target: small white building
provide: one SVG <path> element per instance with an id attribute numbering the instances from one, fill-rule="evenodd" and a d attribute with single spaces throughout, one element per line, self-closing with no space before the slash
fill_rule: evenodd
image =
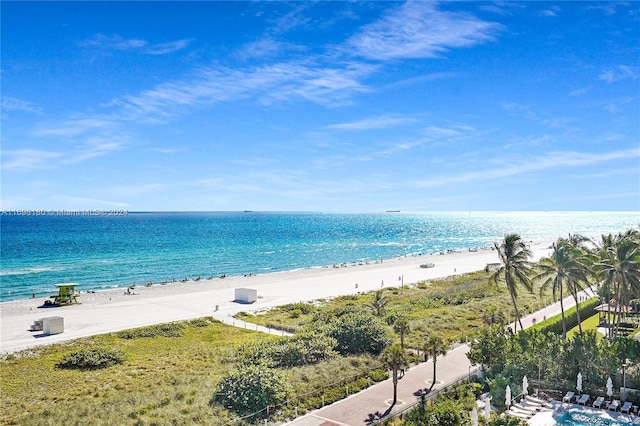
<path id="1" fill-rule="evenodd" d="M 56 316 L 52 317 L 47 317 L 42 319 L 43 333 L 46 335 L 50 335 L 62 333 L 64 332 L 64 324 L 63 317 Z"/>
<path id="2" fill-rule="evenodd" d="M 248 288 L 235 288 L 235 302 L 243 303 L 247 303 L 247 304 L 256 302 L 257 298 L 257 290 Z"/>

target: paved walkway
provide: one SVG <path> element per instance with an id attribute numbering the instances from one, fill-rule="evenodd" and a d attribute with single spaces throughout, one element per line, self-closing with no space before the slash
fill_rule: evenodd
<path id="1" fill-rule="evenodd" d="M 400 411 L 405 407 L 417 400 L 421 391 L 430 388 L 433 372 L 433 365 L 431 359 L 426 363 L 422 363 L 409 369 L 398 384 L 398 399 L 402 402 L 392 407 L 390 406 L 393 394 L 393 387 L 391 379 L 385 380 L 349 397 L 296 419 L 286 425 L 293 426 L 352 426 L 371 425 L 374 421 Z M 468 345 L 463 345 L 451 351 L 446 356 L 438 358 L 435 390 L 448 386 L 465 375 L 469 375 L 473 368 L 466 355 L 469 349 Z M 528 328 L 535 323 L 560 313 L 560 303 L 557 302 L 522 318 L 523 328 Z M 563 300 L 565 310 L 575 306 L 575 302 L 571 296 Z M 582 297 L 592 295 L 581 294 Z"/>

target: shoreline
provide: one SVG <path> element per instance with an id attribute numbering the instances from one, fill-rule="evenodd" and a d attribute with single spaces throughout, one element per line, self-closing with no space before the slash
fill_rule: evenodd
<path id="1" fill-rule="evenodd" d="M 487 248 L 475 250 L 468 250 L 442 254 L 411 255 L 380 261 L 355 263 L 240 276 L 172 282 L 166 284 L 136 285 L 132 295 L 126 294 L 127 287 L 83 292 L 78 296 L 79 304 L 41 308 L 48 296 L 0 302 L 0 353 L 11 353 L 37 346 L 161 323 L 210 316 L 222 321 L 241 311 L 253 312 L 289 303 L 314 300 L 416 283 L 421 281 L 482 270 L 488 263 L 499 262 L 497 251 Z M 50 316 L 62 316 L 64 320 L 64 333 L 46 336 L 28 329 L 35 320 Z M 234 289 L 241 287 L 256 288 L 259 299 L 251 305 L 234 302 Z M 529 242 L 534 261 L 549 254 L 550 240 Z M 422 263 L 435 263 L 433 268 L 420 268 Z"/>

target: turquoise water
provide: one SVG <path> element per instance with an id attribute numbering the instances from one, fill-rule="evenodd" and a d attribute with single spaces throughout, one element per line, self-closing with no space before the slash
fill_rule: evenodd
<path id="1" fill-rule="evenodd" d="M 408 255 L 436 253 L 440 251 L 490 245 L 508 233 L 517 232 L 526 240 L 553 239 L 574 232 L 593 237 L 639 227 L 639 212 L 468 212 L 355 214 L 219 212 L 207 213 L 129 213 L 125 215 L 63 215 L 53 211 L 40 215 L 3 214 L 0 223 L 1 241 L 0 302 L 50 293 L 55 283 L 67 281 L 80 283 L 80 290 L 95 290 L 176 279 L 229 275 L 254 274 L 391 258 Z"/>
<path id="2" fill-rule="evenodd" d="M 568 411 L 559 418 L 558 419 L 556 424 L 560 426 L 631 426 L 632 423 L 621 420 L 614 420 L 601 417 L 587 412 L 577 411 Z"/>

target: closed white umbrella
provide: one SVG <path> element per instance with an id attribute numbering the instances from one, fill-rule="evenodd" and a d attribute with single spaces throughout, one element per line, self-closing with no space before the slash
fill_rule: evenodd
<path id="1" fill-rule="evenodd" d="M 488 396 L 485 401 L 485 409 L 484 414 L 486 419 L 488 419 L 490 418 L 491 410 L 491 396 Z"/>
<path id="2" fill-rule="evenodd" d="M 511 389 L 509 385 L 507 385 L 505 391 L 505 405 L 508 407 L 510 407 L 511 403 Z"/>
<path id="3" fill-rule="evenodd" d="M 478 413 L 476 407 L 474 407 L 471 412 L 470 415 L 472 423 L 472 426 L 478 426 Z"/>
<path id="4" fill-rule="evenodd" d="M 528 380 L 526 376 L 524 376 L 522 382 L 522 392 L 524 396 L 527 396 L 528 394 Z"/>
<path id="5" fill-rule="evenodd" d="M 606 391 L 607 395 L 611 398 L 613 395 L 613 386 L 611 378 L 609 377 L 606 384 Z"/>
<path id="6" fill-rule="evenodd" d="M 577 383 L 576 388 L 579 393 L 581 393 L 583 389 L 582 386 L 582 374 L 579 372 L 577 376 Z"/>

